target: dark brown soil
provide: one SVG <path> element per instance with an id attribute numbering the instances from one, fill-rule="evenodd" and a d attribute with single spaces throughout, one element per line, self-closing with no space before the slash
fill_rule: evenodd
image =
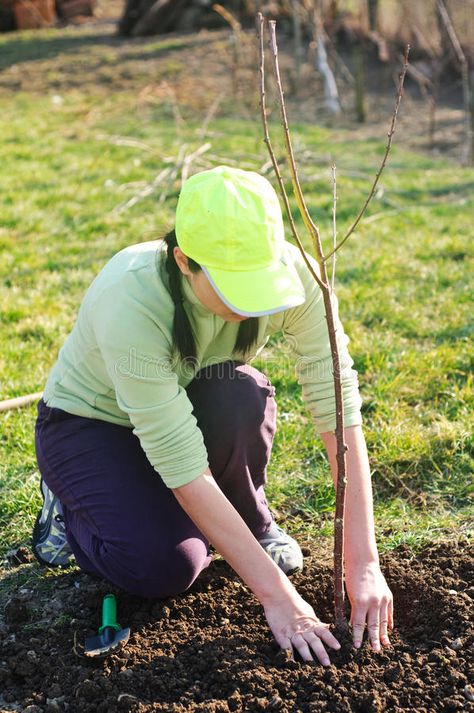
<path id="1" fill-rule="evenodd" d="M 216 559 L 187 593 L 166 600 L 146 601 L 117 592 L 120 622 L 133 630 L 128 645 L 100 660 L 83 657 L 84 638 L 97 632 L 102 595 L 110 590 L 106 584 L 77 571 L 29 579 L 5 605 L 0 631 L 0 711 L 19 710 L 29 713 L 70 710 L 75 713 L 124 711 L 203 712 L 254 711 L 321 711 L 375 713 L 390 711 L 444 712 L 474 710 L 474 688 L 468 678 L 474 660 L 473 604 L 474 594 L 474 550 L 462 544 L 442 544 L 426 548 L 417 556 L 404 546 L 383 557 L 383 567 L 395 598 L 396 628 L 392 636 L 393 647 L 375 655 L 367 646 L 357 652 L 350 648 L 334 656 L 331 668 L 289 660 L 274 644 L 261 607 L 224 561 Z M 311 603 L 322 619 L 331 620 L 331 572 L 316 550 L 306 550 L 305 571 L 292 579 L 300 593 Z"/>

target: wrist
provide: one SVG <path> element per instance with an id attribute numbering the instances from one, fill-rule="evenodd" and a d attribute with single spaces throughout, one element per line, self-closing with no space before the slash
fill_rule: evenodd
<path id="1" fill-rule="evenodd" d="M 349 533 L 346 529 L 344 547 L 344 562 L 346 569 L 350 569 L 361 568 L 373 565 L 379 565 L 379 555 L 373 527 L 360 527 Z"/>
<path id="2" fill-rule="evenodd" d="M 348 573 L 355 571 L 359 571 L 363 569 L 378 568 L 380 567 L 380 562 L 377 550 L 374 551 L 361 556 L 360 554 L 354 557 L 346 556 L 345 559 L 345 568 Z"/>
<path id="3" fill-rule="evenodd" d="M 253 592 L 264 608 L 268 607 L 281 605 L 288 601 L 289 598 L 293 598 L 298 593 L 293 585 L 285 574 L 281 571 L 277 565 L 272 562 L 274 569 L 271 576 L 266 577 L 263 585 L 258 587 L 258 591 Z"/>

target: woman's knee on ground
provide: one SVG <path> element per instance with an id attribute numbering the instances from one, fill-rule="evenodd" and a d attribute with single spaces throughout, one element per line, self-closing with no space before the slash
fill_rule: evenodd
<path id="1" fill-rule="evenodd" d="M 210 559 L 207 554 L 207 547 L 202 540 L 197 539 L 192 543 L 188 540 L 175 546 L 164 552 L 161 547 L 157 552 L 140 553 L 135 550 L 125 555 L 124 551 L 107 548 L 105 574 L 113 583 L 131 594 L 146 598 L 163 598 L 179 594 L 187 590 L 192 584 Z"/>

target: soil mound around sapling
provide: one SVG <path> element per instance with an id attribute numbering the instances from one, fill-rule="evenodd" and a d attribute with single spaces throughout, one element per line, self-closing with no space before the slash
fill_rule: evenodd
<path id="1" fill-rule="evenodd" d="M 360 651 L 346 650 L 333 658 L 331 668 L 292 660 L 275 645 L 258 602 L 223 560 L 216 559 L 186 594 L 160 601 L 142 600 L 117 591 L 120 624 L 131 627 L 132 633 L 127 647 L 100 660 L 83 657 L 84 638 L 97 632 L 102 597 L 111 587 L 76 570 L 49 577 L 50 591 L 44 592 L 44 580 L 30 578 L 5 605 L 0 644 L 0 709 L 33 712 L 69 710 L 78 713 L 125 711 L 160 711 L 164 713 L 252 711 L 363 713 L 413 711 L 424 713 L 474 710 L 474 690 L 468 679 L 474 660 L 473 604 L 474 596 L 474 548 L 459 544 L 437 544 L 417 554 L 402 546 L 383 557 L 383 568 L 395 598 L 396 628 L 392 635 L 393 646 L 376 655 L 365 645 Z M 307 551 L 304 572 L 292 578 L 297 588 L 324 620 L 332 620 L 332 573 L 315 546 Z"/>

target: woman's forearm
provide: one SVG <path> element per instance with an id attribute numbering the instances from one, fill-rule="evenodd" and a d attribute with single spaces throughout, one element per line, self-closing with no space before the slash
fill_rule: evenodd
<path id="1" fill-rule="evenodd" d="M 287 650 L 297 649 L 304 660 L 311 661 L 314 654 L 324 666 L 330 665 L 330 661 L 325 647 L 336 649 L 341 647 L 329 630 L 328 625 L 321 622 L 311 606 L 301 598 L 289 580 L 260 545 L 236 510 L 218 487 L 210 472 L 206 471 L 203 475 L 173 491 L 179 503 L 199 529 L 224 557 L 262 603 L 267 621 L 280 647 Z"/>
<path id="2" fill-rule="evenodd" d="M 281 598 L 294 590 L 293 585 L 260 545 L 239 514 L 219 488 L 210 472 L 205 473 L 189 483 L 172 491 L 182 507 L 199 529 L 249 587 L 262 604 Z"/>
<path id="3" fill-rule="evenodd" d="M 371 479 L 367 452 L 365 440 L 361 426 L 345 427 L 344 436 L 348 449 L 346 456 L 347 484 L 345 514 L 345 530 L 344 545 L 346 566 L 349 568 L 370 562 L 379 562 L 375 537 Z M 328 432 L 321 435 L 327 451 L 333 477 L 335 483 L 337 476 L 336 451 L 336 440 L 334 432 Z"/>

